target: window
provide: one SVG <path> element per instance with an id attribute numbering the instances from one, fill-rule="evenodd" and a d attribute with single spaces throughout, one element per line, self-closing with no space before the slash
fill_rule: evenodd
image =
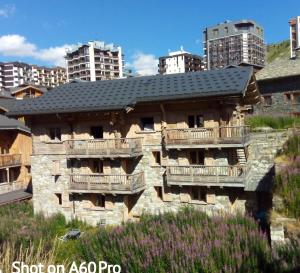
<path id="1" fill-rule="evenodd" d="M 62 194 L 57 193 L 55 194 L 57 198 L 57 203 L 60 205 L 62 205 Z"/>
<path id="2" fill-rule="evenodd" d="M 202 115 L 189 115 L 188 118 L 188 124 L 189 128 L 199 128 L 204 127 L 204 119 Z"/>
<path id="3" fill-rule="evenodd" d="M 103 173 L 103 161 L 99 160 L 94 160 L 93 163 L 93 172 L 96 173 Z"/>
<path id="4" fill-rule="evenodd" d="M 156 191 L 157 195 L 158 198 L 162 200 L 163 200 L 163 191 L 162 187 L 154 187 Z"/>
<path id="5" fill-rule="evenodd" d="M 154 131 L 154 121 L 153 117 L 144 117 L 146 118 L 141 118 L 141 129 L 144 131 Z"/>
<path id="6" fill-rule="evenodd" d="M 9 149 L 6 147 L 0 147 L 0 154 L 5 154 L 9 153 Z"/>
<path id="7" fill-rule="evenodd" d="M 296 104 L 300 104 L 300 94 L 293 94 L 293 103 Z"/>
<path id="8" fill-rule="evenodd" d="M 191 151 L 190 154 L 190 164 L 197 165 L 204 165 L 205 154 L 204 151 Z"/>
<path id="9" fill-rule="evenodd" d="M 219 34 L 219 30 L 217 29 L 213 29 L 213 35 L 216 36 Z"/>
<path id="10" fill-rule="evenodd" d="M 61 129 L 58 127 L 54 127 L 56 128 L 50 128 L 50 139 L 53 140 L 57 141 L 61 141 Z"/>
<path id="11" fill-rule="evenodd" d="M 197 128 L 204 127 L 204 120 L 202 115 L 197 115 L 196 118 L 196 122 Z"/>
<path id="12" fill-rule="evenodd" d="M 262 97 L 264 98 L 264 105 L 267 106 L 271 106 L 272 104 L 272 97 L 270 96 L 266 96 Z"/>
<path id="13" fill-rule="evenodd" d="M 202 201 L 206 202 L 206 190 L 203 188 L 196 187 L 192 187 L 191 192 L 191 199 L 195 201 Z"/>
<path id="14" fill-rule="evenodd" d="M 101 126 L 97 126 L 95 127 L 91 127 L 91 136 L 95 139 L 102 139 L 103 137 L 103 127 Z"/>
<path id="15" fill-rule="evenodd" d="M 161 153 L 158 151 L 154 151 L 153 154 L 154 159 L 154 163 L 157 165 L 161 165 Z"/>
<path id="16" fill-rule="evenodd" d="M 286 102 L 292 101 L 291 100 L 291 94 L 287 94 L 289 93 L 285 94 L 284 93 L 284 98 Z"/>
<path id="17" fill-rule="evenodd" d="M 101 195 L 97 195 L 96 200 L 96 206 L 101 207 L 105 208 L 103 207 L 105 207 L 105 196 Z"/>

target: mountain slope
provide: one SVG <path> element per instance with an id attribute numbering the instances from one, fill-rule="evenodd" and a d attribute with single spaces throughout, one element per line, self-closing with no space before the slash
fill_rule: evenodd
<path id="1" fill-rule="evenodd" d="M 289 58 L 290 54 L 290 44 L 289 40 L 286 40 L 279 43 L 267 45 L 267 63 L 269 63 L 271 62 L 278 57 L 283 58 Z"/>

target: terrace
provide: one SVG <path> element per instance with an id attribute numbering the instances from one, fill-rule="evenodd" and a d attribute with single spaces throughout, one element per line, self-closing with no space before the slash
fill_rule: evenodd
<path id="1" fill-rule="evenodd" d="M 204 128 L 206 127 L 198 128 L 174 129 L 167 129 L 166 140 L 166 145 L 167 149 L 178 148 L 195 148 L 234 147 L 241 147 L 245 146 L 249 142 L 250 132 L 250 126 L 221 126 L 223 127 L 218 127 Z"/>
<path id="2" fill-rule="evenodd" d="M 184 185 L 193 186 L 217 186 L 244 187 L 246 178 L 250 168 L 249 165 L 245 165 L 239 166 L 240 165 L 217 166 L 195 165 L 190 165 L 186 166 L 168 166 L 166 171 L 167 177 L 167 185 L 178 185 L 182 186 Z"/>
<path id="3" fill-rule="evenodd" d="M 69 140 L 65 142 L 66 148 L 66 153 L 69 158 L 100 158 L 133 157 L 142 156 L 142 138 L 112 138 L 110 139 L 100 139 L 78 140 Z"/>
<path id="4" fill-rule="evenodd" d="M 135 174 L 99 174 L 70 174 L 69 192 L 92 193 L 99 193 L 122 194 L 133 194 L 142 191 L 145 187 L 144 172 L 140 172 Z"/>

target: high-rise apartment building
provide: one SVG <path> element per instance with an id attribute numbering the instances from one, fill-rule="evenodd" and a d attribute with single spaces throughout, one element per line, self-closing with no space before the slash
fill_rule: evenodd
<path id="1" fill-rule="evenodd" d="M 226 21 L 213 27 L 209 27 L 204 30 L 204 55 L 206 68 L 207 70 L 214 69 L 223 68 L 229 65 L 233 65 L 248 64 L 257 67 L 263 67 L 265 63 L 265 55 L 264 32 L 262 27 L 252 20 L 243 20 L 235 22 Z"/>
<path id="2" fill-rule="evenodd" d="M 293 18 L 289 21 L 290 27 L 290 50 L 291 58 L 295 58 L 296 56 L 297 50 L 299 53 L 300 49 L 300 16 L 296 16 L 298 17 Z"/>
<path id="3" fill-rule="evenodd" d="M 204 68 L 201 56 L 189 53 L 189 52 L 183 50 L 182 46 L 179 51 L 171 52 L 170 52 L 168 56 L 164 56 L 159 58 L 159 65 L 158 63 L 159 68 L 158 72 L 161 74 L 166 74 L 181 73 L 197 71 L 203 70 Z"/>
<path id="4" fill-rule="evenodd" d="M 123 78 L 124 61 L 121 47 L 117 47 L 112 44 L 106 44 L 101 41 L 92 41 L 85 44 L 81 44 L 73 48 L 67 50 L 66 56 L 68 80 L 79 79 L 89 81 L 106 80 L 119 78 Z"/>
<path id="5" fill-rule="evenodd" d="M 65 83 L 67 79 L 66 74 L 66 70 L 61 67 L 56 67 L 52 68 L 42 67 L 37 66 L 19 62 L 10 62 L 6 63 L 0 63 L 0 88 L 7 89 L 19 86 L 25 84 L 31 84 L 49 87 L 52 88 L 60 85 Z"/>

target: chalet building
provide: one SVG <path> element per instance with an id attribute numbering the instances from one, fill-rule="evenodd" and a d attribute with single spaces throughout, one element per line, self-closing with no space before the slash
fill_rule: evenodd
<path id="1" fill-rule="evenodd" d="M 293 59 L 285 58 L 280 58 L 276 59 L 256 74 L 256 78 L 258 83 L 259 89 L 262 96 L 261 102 L 255 107 L 255 113 L 259 114 L 274 115 L 274 114 L 279 115 L 285 114 L 292 115 L 300 115 L 300 56 Z"/>
<path id="2" fill-rule="evenodd" d="M 184 206 L 190 205 L 210 213 L 221 210 L 229 212 L 255 210 L 256 196 L 255 185 L 249 185 L 249 173 L 251 153 L 249 134 L 249 129 L 244 123 L 245 112 L 260 100 L 252 67 L 240 67 L 228 69 L 122 79 L 109 81 L 83 82 L 75 82 L 63 85 L 33 100 L 19 100 L 10 112 L 10 116 L 25 117 L 26 125 L 31 128 L 33 140 L 32 169 L 33 196 L 34 210 L 49 215 L 60 212 L 68 219 L 77 218 L 92 224 L 119 224 L 124 221 L 138 219 L 143 212 L 156 213 L 167 211 L 175 211 Z"/>
<path id="3" fill-rule="evenodd" d="M 14 98 L 19 99 L 35 98 L 42 95 L 46 92 L 47 92 L 47 88 L 40 86 L 33 85 L 29 84 L 25 84 L 20 86 L 12 88 L 9 90 L 11 94 Z"/>
<path id="4" fill-rule="evenodd" d="M 2 114 L 1 113 L 1 109 L 7 109 L 1 105 L 3 105 L 0 103 L 0 194 L 1 194 L 20 189 L 26 189 L 31 180 L 30 173 L 30 158 L 32 146 L 30 133 L 30 129 L 21 122 L 17 120 L 9 118 Z"/>

